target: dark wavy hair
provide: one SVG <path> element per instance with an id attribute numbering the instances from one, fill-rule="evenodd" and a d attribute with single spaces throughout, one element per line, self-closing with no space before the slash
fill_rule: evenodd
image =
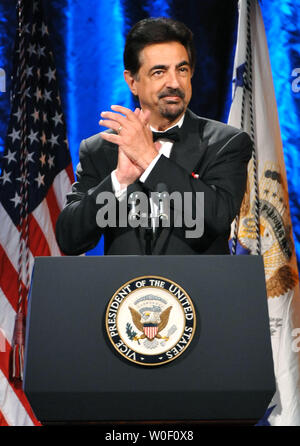
<path id="1" fill-rule="evenodd" d="M 159 43 L 170 42 L 176 41 L 182 44 L 188 53 L 190 65 L 193 73 L 195 67 L 196 57 L 195 49 L 193 41 L 193 34 L 189 28 L 181 22 L 168 18 L 152 18 L 144 19 L 136 23 L 131 29 L 127 36 L 125 46 L 123 58 L 124 62 L 124 68 L 129 71 L 133 77 L 138 73 L 141 65 L 140 58 L 140 52 L 148 45 Z"/>

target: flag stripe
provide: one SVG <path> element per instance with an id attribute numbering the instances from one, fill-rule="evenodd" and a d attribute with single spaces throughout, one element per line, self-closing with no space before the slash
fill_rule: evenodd
<path id="1" fill-rule="evenodd" d="M 9 381 L 9 373 L 11 349 L 11 344 L 13 335 L 15 318 L 16 313 L 10 304 L 10 303 L 4 294 L 2 290 L 0 290 L 0 306 L 1 316 L 0 321 L 2 330 L 0 335 L 4 336 L 4 345 L 1 341 L 0 360 L 0 375 L 2 371 L 2 380 L 0 379 L 0 407 L 5 414 L 6 414 L 5 419 L 9 420 L 10 411 L 13 407 L 12 413 L 16 413 L 12 423 L 8 424 L 19 425 L 30 425 L 38 423 L 23 392 L 21 383 L 19 382 L 10 386 Z M 19 399 L 20 401 L 18 410 L 16 404 Z M 23 415 L 29 413 L 30 422 L 29 420 L 25 415 Z M 7 407 L 7 412 L 3 409 L 6 403 Z M 2 314 L 2 310 L 6 312 Z M 2 401 L 1 394 L 4 400 Z"/>
<path id="2" fill-rule="evenodd" d="M 29 248 L 32 253 L 34 257 L 37 256 L 47 256 L 51 255 L 51 253 L 48 242 L 44 234 L 34 216 L 30 213 L 29 220 Z"/>
<path id="3" fill-rule="evenodd" d="M 66 168 L 65 170 L 68 176 L 70 184 L 72 184 L 74 181 L 74 176 L 72 164 L 70 163 Z"/>
<path id="4" fill-rule="evenodd" d="M 4 416 L 1 411 L 0 409 L 0 427 L 9 426 L 9 425 L 6 420 Z"/>
<path id="5" fill-rule="evenodd" d="M 73 181 L 70 179 L 70 175 L 73 174 L 73 170 L 72 172 L 68 166 L 67 168 L 59 173 L 55 178 L 53 182 L 53 187 L 55 194 L 57 203 L 60 210 L 62 210 L 66 203 L 66 200 L 65 191 L 70 191 L 71 187 Z"/>
<path id="6" fill-rule="evenodd" d="M 55 227 L 56 221 L 60 213 L 60 209 L 57 202 L 55 191 L 53 185 L 52 185 L 48 191 L 46 199 L 49 211 L 50 211 L 50 216 L 53 230 L 55 231 Z"/>
<path id="7" fill-rule="evenodd" d="M 6 272 L 0 276 L 0 286 L 8 300 L 11 306 L 17 311 L 18 302 L 19 298 L 18 279 L 18 275 L 15 269 L 11 263 L 2 246 L 0 244 L 0 251 L 1 269 Z M 23 285 L 23 291 L 24 289 L 24 283 Z"/>
<path id="8" fill-rule="evenodd" d="M 0 336 L 1 334 L 0 351 L 0 355 L 2 350 L 2 340 L 5 344 L 6 339 L 10 345 L 12 342 L 14 327 L 16 311 L 15 310 L 5 295 L 2 289 L 0 287 L 0 325 L 1 329 Z"/>
<path id="9" fill-rule="evenodd" d="M 33 217 L 34 216 L 46 239 L 50 250 L 50 255 L 55 256 L 60 256 L 60 251 L 57 244 L 52 224 L 49 209 L 45 198 L 36 209 L 32 213 Z"/>
<path id="10" fill-rule="evenodd" d="M 37 422 L 25 395 L 22 389 L 22 382 L 19 380 L 15 380 L 10 383 L 9 384 L 10 374 L 11 347 L 7 341 L 6 342 L 5 351 L 0 354 L 0 385 L 2 398 L 0 400 L 0 406 L 9 424 L 18 425 L 31 425 L 35 422 Z M 12 415 L 14 418 L 13 423 L 9 422 Z"/>
<path id="11" fill-rule="evenodd" d="M 0 235 L 0 246 L 5 247 L 5 251 L 11 263 L 16 271 L 18 271 L 19 249 L 19 243 L 20 235 L 18 230 L 12 222 L 2 204 L 0 202 L 0 213 L 2 222 L 1 226 Z M 34 259 L 31 252 L 29 252 L 29 267 L 31 271 L 33 265 Z M 22 276 L 23 284 L 26 280 L 24 272 Z M 1 273 L 4 274 L 4 268 Z"/>
<path id="12" fill-rule="evenodd" d="M 35 424 L 34 422 L 35 418 L 25 398 L 22 391 L 20 390 L 15 391 L 8 381 L 7 377 L 3 372 L 1 367 L 0 374 L 0 383 L 1 393 L 2 397 L 0 401 L 0 405 L 2 413 L 5 418 L 7 424 L 17 426 L 31 426 Z"/>
<path id="13" fill-rule="evenodd" d="M 47 204 L 50 214 L 52 225 L 52 227 L 55 234 L 55 228 L 57 219 L 61 211 L 58 204 L 57 197 L 54 187 L 54 185 L 52 185 L 49 190 L 47 194 L 46 201 L 47 199 Z M 60 255 L 64 255 L 63 254 L 59 247 L 58 247 Z M 61 192 L 57 196 L 62 195 Z"/>

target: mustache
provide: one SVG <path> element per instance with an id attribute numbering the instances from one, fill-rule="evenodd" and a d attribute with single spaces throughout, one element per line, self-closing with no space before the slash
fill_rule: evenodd
<path id="1" fill-rule="evenodd" d="M 170 88 L 167 90 L 165 90 L 158 94 L 158 98 L 160 99 L 165 97 L 169 97 L 176 96 L 182 98 L 180 99 L 184 99 L 185 95 L 183 91 L 180 89 L 178 88 L 174 89 Z"/>

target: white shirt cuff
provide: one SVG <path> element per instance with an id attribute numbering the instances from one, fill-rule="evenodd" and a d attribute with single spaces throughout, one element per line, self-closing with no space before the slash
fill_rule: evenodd
<path id="1" fill-rule="evenodd" d="M 119 200 L 123 199 L 126 195 L 127 187 L 122 187 L 118 180 L 116 176 L 115 170 L 111 172 L 111 176 L 112 184 L 113 191 L 117 199 Z"/>
<path id="2" fill-rule="evenodd" d="M 152 170 L 159 159 L 161 155 L 162 154 L 158 154 L 151 162 L 143 173 L 139 179 L 142 183 L 144 183 Z"/>

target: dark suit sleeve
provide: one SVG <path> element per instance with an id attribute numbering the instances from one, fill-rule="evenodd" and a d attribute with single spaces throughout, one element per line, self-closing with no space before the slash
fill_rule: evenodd
<path id="1" fill-rule="evenodd" d="M 145 182 L 145 186 L 150 190 L 155 190 L 158 183 L 163 183 L 167 185 L 169 194 L 176 191 L 182 193 L 191 191 L 194 196 L 196 192 L 204 192 L 204 226 L 206 233 L 216 236 L 226 233 L 239 210 L 245 190 L 247 175 L 247 165 L 251 157 L 252 149 L 251 139 L 246 132 L 240 132 L 228 138 L 228 140 L 214 153 L 208 155 L 209 161 L 204 171 L 197 179 L 192 177 L 191 172 L 188 172 L 175 162 L 163 156 L 158 161 L 149 175 Z M 192 214 L 195 215 L 194 210 L 191 209 Z M 193 199 L 193 203 L 197 202 Z"/>
<path id="2" fill-rule="evenodd" d="M 95 247 L 99 241 L 103 230 L 97 225 L 96 216 L 99 207 L 96 203 L 96 198 L 99 193 L 105 191 L 113 192 L 110 174 L 101 176 L 95 166 L 91 159 L 86 140 L 82 140 L 80 147 L 80 162 L 77 168 L 76 174 L 78 181 L 72 185 L 72 191 L 67 197 L 67 204 L 59 216 L 56 226 L 56 235 L 57 241 L 62 251 L 68 255 L 76 255 L 81 254 Z"/>

